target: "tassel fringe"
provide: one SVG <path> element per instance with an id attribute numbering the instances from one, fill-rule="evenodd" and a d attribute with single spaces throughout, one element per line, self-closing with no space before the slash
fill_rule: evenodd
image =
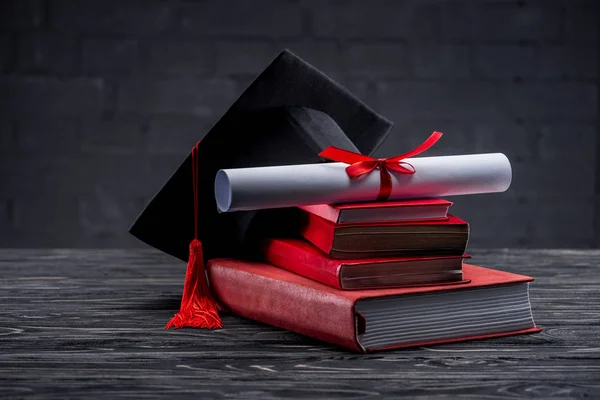
<path id="1" fill-rule="evenodd" d="M 208 285 L 203 257 L 202 244 L 195 238 L 190 244 L 190 250 L 180 311 L 167 323 L 166 328 L 200 328 L 211 329 L 222 328 L 222 322 L 217 309 L 217 305 L 211 293 Z"/>

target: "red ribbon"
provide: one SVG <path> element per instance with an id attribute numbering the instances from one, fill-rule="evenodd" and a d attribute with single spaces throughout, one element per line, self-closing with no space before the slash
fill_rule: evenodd
<path id="1" fill-rule="evenodd" d="M 387 158 L 374 158 L 335 147 L 330 146 L 321 152 L 318 156 L 334 161 L 350 164 L 345 170 L 348 175 L 351 179 L 355 179 L 362 175 L 367 174 L 376 169 L 380 169 L 380 189 L 377 200 L 385 200 L 390 196 L 392 189 L 392 180 L 389 170 L 406 174 L 413 174 L 417 171 L 413 165 L 403 160 L 424 152 L 435 144 L 442 136 L 442 132 L 433 132 L 431 136 L 420 145 L 414 149 L 398 156 Z"/>

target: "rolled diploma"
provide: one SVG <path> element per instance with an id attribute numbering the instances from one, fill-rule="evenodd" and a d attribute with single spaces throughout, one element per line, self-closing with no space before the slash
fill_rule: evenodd
<path id="1" fill-rule="evenodd" d="M 219 170 L 215 179 L 215 194 L 218 211 L 223 212 L 288 207 L 315 204 L 328 204 L 375 201 L 380 189 L 380 170 L 374 170 L 355 179 L 351 179 L 344 170 L 349 164 L 339 163 L 322 163 L 298 165 L 229 169 Z M 510 185 L 512 176 L 510 162 L 504 154 L 498 153 L 412 158 L 403 161 L 411 163 L 417 171 L 413 174 L 404 174 L 389 170 L 392 177 L 392 190 L 389 200 L 395 200 L 424 197 L 435 197 L 500 192 L 506 191 Z"/>

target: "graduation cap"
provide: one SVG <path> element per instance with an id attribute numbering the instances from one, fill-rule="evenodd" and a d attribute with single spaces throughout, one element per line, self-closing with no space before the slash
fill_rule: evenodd
<path id="1" fill-rule="evenodd" d="M 244 258 L 250 254 L 253 234 L 267 226 L 269 219 L 263 216 L 277 213 L 277 219 L 282 218 L 281 210 L 263 210 L 261 219 L 256 211 L 225 213 L 219 213 L 214 198 L 214 178 L 219 169 L 316 163 L 323 160 L 317 155 L 328 146 L 334 146 L 370 155 L 389 133 L 392 123 L 374 111 L 343 87 L 291 52 L 286 49 L 258 76 L 197 145 L 138 217 L 129 232 L 146 244 L 189 263 L 180 313 L 170 322 L 173 327 L 191 326 L 216 327 L 220 325 L 204 275 L 203 259 L 227 257 Z M 191 309 L 212 310 L 197 317 Z"/>

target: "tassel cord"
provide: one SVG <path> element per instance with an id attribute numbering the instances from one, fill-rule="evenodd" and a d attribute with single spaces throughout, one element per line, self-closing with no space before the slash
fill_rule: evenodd
<path id="1" fill-rule="evenodd" d="M 198 238 L 198 210 L 199 206 L 198 191 L 198 142 L 191 152 L 192 170 L 193 205 L 194 223 L 194 239 L 190 242 L 188 263 L 180 308 L 179 312 L 167 323 L 166 328 L 183 328 L 187 327 L 213 329 L 222 327 L 222 321 L 218 313 L 216 302 L 211 294 L 206 275 L 202 245 Z"/>

